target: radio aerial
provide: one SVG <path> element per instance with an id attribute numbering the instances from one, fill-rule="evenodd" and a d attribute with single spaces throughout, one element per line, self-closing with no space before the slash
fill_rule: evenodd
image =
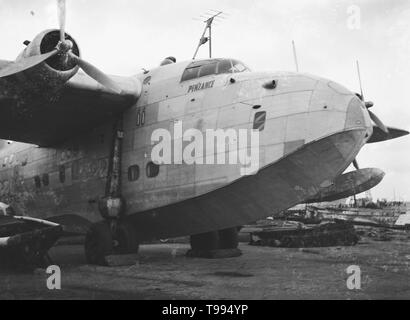
<path id="1" fill-rule="evenodd" d="M 224 15 L 225 13 L 221 11 L 210 10 L 213 12 L 206 14 L 208 15 L 201 15 L 202 18 L 206 18 L 206 20 L 202 22 L 206 24 L 198 45 L 194 54 L 193 59 L 194 60 L 195 60 L 198 53 L 200 47 L 205 44 L 209 42 L 209 58 L 212 58 L 212 26 L 214 22 L 218 19 L 225 19 Z M 206 36 L 207 30 L 208 32 L 208 36 Z"/>

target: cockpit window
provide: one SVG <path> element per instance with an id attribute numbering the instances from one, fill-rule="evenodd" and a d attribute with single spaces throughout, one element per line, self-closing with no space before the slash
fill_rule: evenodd
<path id="1" fill-rule="evenodd" d="M 243 72 L 250 71 L 242 62 L 236 60 L 226 59 L 211 59 L 209 60 L 195 61 L 190 64 L 185 70 L 182 76 L 181 81 L 186 81 L 194 79 L 211 75 L 212 75 Z"/>
<path id="2" fill-rule="evenodd" d="M 219 74 L 232 73 L 232 61 L 230 60 L 222 60 L 224 61 L 220 61 L 218 65 L 218 72 Z"/>
<path id="3" fill-rule="evenodd" d="M 233 66 L 233 70 L 234 74 L 236 72 L 244 72 L 248 70 L 248 69 L 243 63 L 238 61 L 232 60 Z"/>
<path id="4" fill-rule="evenodd" d="M 198 75 L 200 68 L 200 66 L 194 66 L 196 67 L 188 68 L 184 71 L 183 78 L 182 77 L 183 81 L 184 81 L 193 79 L 198 78 L 199 75 Z"/>
<path id="5" fill-rule="evenodd" d="M 203 77 L 205 76 L 217 74 L 217 65 L 219 65 L 215 62 L 213 63 L 207 64 L 202 66 L 200 69 L 199 76 L 197 77 Z"/>

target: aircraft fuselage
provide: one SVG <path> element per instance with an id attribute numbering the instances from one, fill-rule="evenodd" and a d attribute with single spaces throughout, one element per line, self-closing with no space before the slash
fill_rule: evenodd
<path id="1" fill-rule="evenodd" d="M 372 125 L 365 107 L 355 94 L 332 81 L 305 74 L 282 72 L 248 72 L 213 74 L 180 81 L 190 61 L 166 65 L 136 76 L 143 84 L 141 97 L 123 113 L 123 133 L 121 159 L 121 194 L 126 202 L 126 216 L 146 239 L 194 234 L 236 226 L 278 213 L 315 195 L 321 187 L 339 175 L 348 167 L 372 133 Z M 0 201 L 11 203 L 18 213 L 44 218 L 56 215 L 71 214 L 81 215 L 91 221 L 102 220 L 98 208 L 98 199 L 107 194 L 107 179 L 112 143 L 115 132 L 113 120 L 52 148 L 45 148 L 14 142 L 0 151 Z M 251 175 L 243 175 L 245 162 L 229 163 L 229 146 L 238 142 L 228 134 L 224 140 L 216 140 L 212 149 L 206 148 L 207 130 L 230 130 L 239 138 L 239 130 L 255 131 L 259 133 L 257 170 Z M 184 134 L 191 129 L 202 134 L 204 149 L 193 164 L 175 160 L 176 144 L 184 152 L 191 142 Z M 152 158 L 152 152 L 158 141 L 153 141 L 153 135 L 159 128 L 169 132 L 172 149 L 171 163 L 158 165 Z M 219 144 L 225 144 L 224 157 L 218 157 Z M 214 158 L 214 164 L 205 160 Z M 248 155 L 255 151 L 248 148 Z M 217 162 L 224 158 L 226 163 Z"/>

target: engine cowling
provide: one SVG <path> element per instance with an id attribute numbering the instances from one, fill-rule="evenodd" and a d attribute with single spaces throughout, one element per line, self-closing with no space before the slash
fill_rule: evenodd
<path id="1" fill-rule="evenodd" d="M 40 64 L 17 75 L 22 80 L 28 83 L 31 88 L 36 87 L 45 87 L 57 89 L 63 85 L 78 72 L 79 68 L 73 60 L 64 58 L 61 54 L 57 54 Z M 17 61 L 21 59 L 50 52 L 55 49 L 60 40 L 60 35 L 59 30 L 51 29 L 53 30 L 46 30 L 35 37 L 33 41 L 29 43 L 25 50 L 17 57 Z M 66 33 L 66 39 L 72 41 L 73 44 L 72 51 L 75 55 L 80 56 L 79 48 L 75 40 L 70 35 Z"/>

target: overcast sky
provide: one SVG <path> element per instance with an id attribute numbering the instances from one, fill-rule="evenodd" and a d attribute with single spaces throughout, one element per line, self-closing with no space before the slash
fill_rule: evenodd
<path id="1" fill-rule="evenodd" d="M 200 21 L 192 20 L 211 9 L 225 11 L 230 16 L 214 27 L 214 55 L 221 57 L 234 57 L 242 60 L 254 70 L 295 70 L 292 52 L 291 41 L 295 39 L 301 71 L 329 78 L 353 90 L 359 91 L 355 62 L 356 58 L 360 60 L 366 99 L 376 102 L 373 110 L 386 124 L 410 130 L 410 0 L 363 0 L 359 1 L 311 0 L 210 0 L 204 1 L 182 0 L 175 1 L 165 0 L 140 1 L 136 0 L 67 0 L 67 30 L 79 43 L 83 57 L 110 74 L 127 75 L 138 73 L 140 69 L 156 66 L 165 57 L 173 54 L 179 61 L 191 59 L 203 28 Z M 56 0 L 0 0 L 0 59 L 13 60 L 23 48 L 22 42 L 27 39 L 32 40 L 41 30 L 57 27 Z M 372 191 L 373 197 L 393 199 L 394 191 L 397 199 L 410 200 L 410 137 L 363 147 L 358 159 L 361 167 L 379 167 L 387 173 L 384 181 Z M 361 15 L 361 26 L 360 30 L 348 28 L 349 9 L 351 5 L 359 6 Z M 204 47 L 200 52 L 200 57 L 206 57 L 208 50 Z"/>

